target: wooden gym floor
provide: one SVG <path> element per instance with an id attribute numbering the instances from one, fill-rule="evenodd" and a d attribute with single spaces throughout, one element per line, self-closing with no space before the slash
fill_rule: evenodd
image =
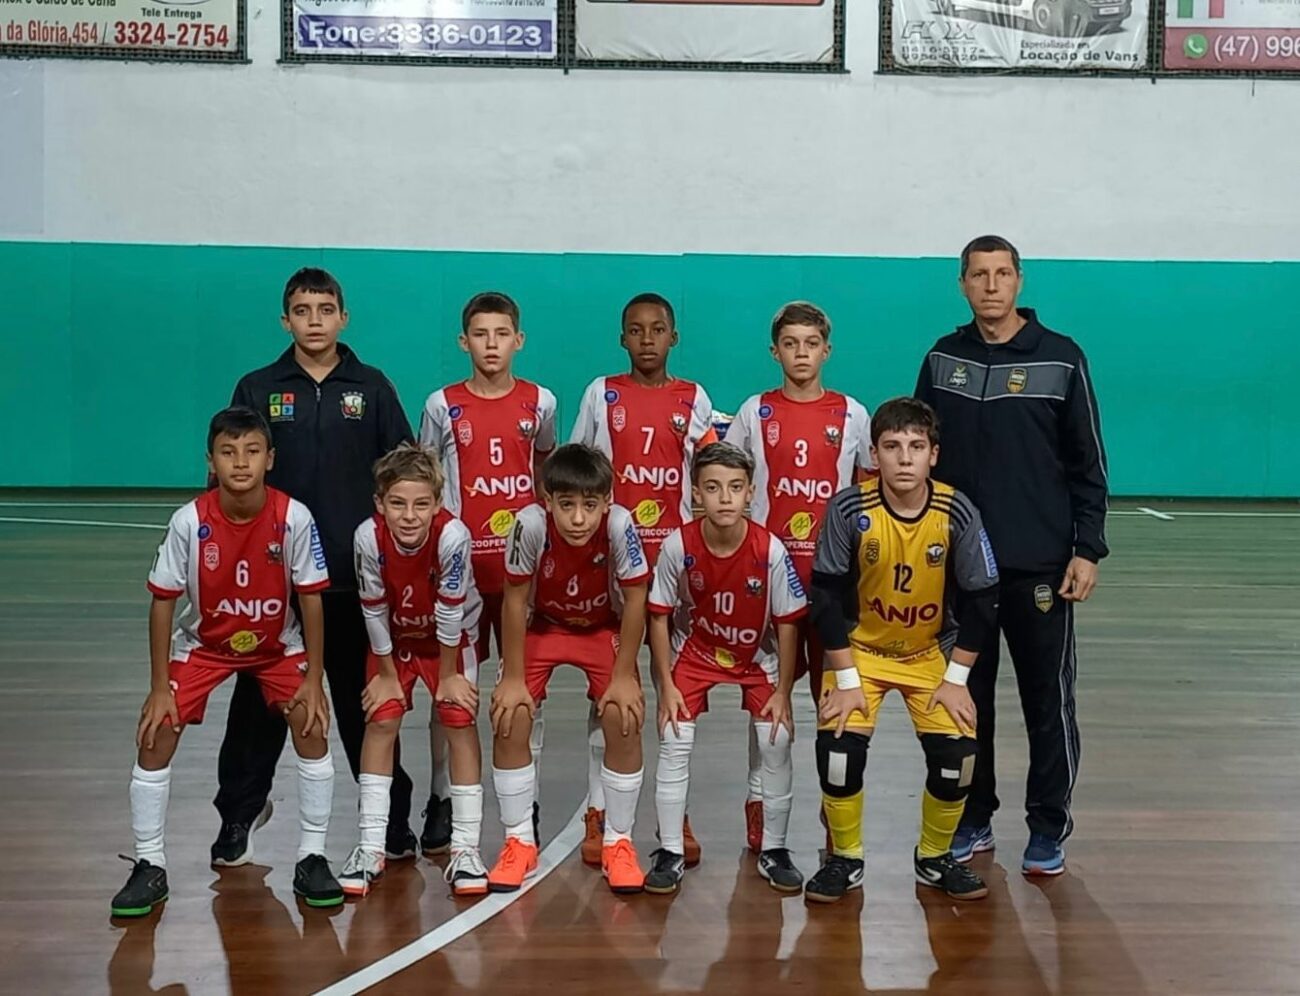
<path id="1" fill-rule="evenodd" d="M 585 706 L 576 672 L 556 680 L 548 706 L 542 796 L 545 878 L 517 901 L 493 896 L 484 909 L 451 901 L 435 861 L 393 866 L 371 898 L 329 913 L 298 906 L 290 888 L 297 833 L 295 776 L 287 751 L 273 793 L 277 814 L 256 839 L 258 864 L 217 874 L 206 863 L 218 819 L 210 804 L 229 685 L 213 696 L 207 724 L 188 731 L 175 764 L 168 829 L 170 899 L 159 912 L 130 926 L 110 921 L 107 904 L 129 869 L 116 855 L 131 847 L 127 793 L 135 718 L 147 685 L 144 577 L 169 512 L 182 495 L 7 492 L 0 494 L 0 841 L 7 855 L 0 883 L 0 993 L 304 994 L 317 992 L 442 993 L 846 993 L 1101 996 L 1300 993 L 1300 677 L 1300 512 L 1295 505 L 1120 504 L 1109 528 L 1114 550 L 1094 599 L 1079 612 L 1079 692 L 1083 755 L 1067 875 L 1037 884 L 1019 876 L 1025 748 L 1009 666 L 1003 668 L 998 753 L 1004 807 L 994 822 L 1001 848 L 975 861 L 992 889 L 986 902 L 958 905 L 914 884 L 910 865 L 924 766 L 900 701 L 888 702 L 867 766 L 867 887 L 838 906 L 812 908 L 767 889 L 743 845 L 745 730 L 735 695 L 718 694 L 702 727 L 693 767 L 691 817 L 705 854 L 677 897 L 615 898 L 573 852 L 585 783 Z M 800 689 L 791 847 L 805 876 L 816 870 L 821 844 L 811 702 Z M 356 793 L 336 744 L 337 784 L 329 851 L 336 870 L 354 841 Z M 427 697 L 405 724 L 405 753 L 418 785 L 428 783 Z M 653 848 L 653 736 L 646 734 L 648 768 L 636 837 L 643 860 Z M 494 858 L 501 832 L 487 779 L 484 856 Z"/>

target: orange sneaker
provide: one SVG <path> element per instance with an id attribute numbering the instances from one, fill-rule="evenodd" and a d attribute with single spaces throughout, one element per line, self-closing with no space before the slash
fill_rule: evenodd
<path id="1" fill-rule="evenodd" d="M 629 840 L 621 838 L 613 844 L 604 847 L 602 853 L 602 871 L 612 891 L 617 894 L 640 893 L 643 889 L 645 876 L 642 870 L 634 847 Z"/>
<path id="2" fill-rule="evenodd" d="M 687 867 L 693 867 L 699 864 L 701 857 L 701 847 L 694 835 L 689 820 L 689 816 L 685 816 L 683 823 L 683 842 L 685 863 Z"/>
<path id="3" fill-rule="evenodd" d="M 761 800 L 747 800 L 744 805 L 747 844 L 750 850 L 757 855 L 762 849 L 763 827 L 763 808 Z"/>
<path id="4" fill-rule="evenodd" d="M 538 861 L 538 849 L 536 845 L 528 843 L 516 837 L 507 837 L 502 851 L 496 863 L 488 875 L 488 889 L 493 892 L 512 892 L 518 890 L 526 878 L 536 870 Z"/>
<path id="5" fill-rule="evenodd" d="M 605 812 L 588 806 L 584 819 L 586 831 L 581 846 L 581 857 L 583 862 L 589 866 L 598 868 L 602 866 L 602 853 L 604 842 Z"/>

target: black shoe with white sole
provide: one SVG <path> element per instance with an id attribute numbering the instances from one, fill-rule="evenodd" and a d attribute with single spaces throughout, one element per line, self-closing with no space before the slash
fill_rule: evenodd
<path id="1" fill-rule="evenodd" d="M 804 890 L 805 900 L 824 903 L 838 902 L 850 890 L 861 888 L 864 877 L 864 863 L 862 859 L 846 857 L 832 854 L 808 883 Z"/>
<path id="2" fill-rule="evenodd" d="M 644 891 L 656 894 L 672 894 L 678 891 L 685 872 L 685 857 L 660 847 L 651 854 L 651 868 L 644 880 Z"/>
<path id="3" fill-rule="evenodd" d="M 767 881 L 772 888 L 778 891 L 792 893 L 799 892 L 803 886 L 803 876 L 793 864 L 787 848 L 763 850 L 759 855 L 757 865 L 759 875 Z"/>
<path id="4" fill-rule="evenodd" d="M 250 863 L 253 859 L 252 834 L 268 822 L 273 812 L 273 806 L 269 798 L 257 816 L 251 823 L 239 822 L 223 822 L 218 837 L 211 846 L 210 858 L 212 867 L 233 867 Z"/>
<path id="5" fill-rule="evenodd" d="M 988 893 L 988 888 L 979 876 L 955 858 L 951 852 L 932 857 L 921 857 L 914 851 L 914 870 L 917 881 L 921 884 L 944 891 L 949 897 L 959 900 L 975 900 L 984 898 Z"/>

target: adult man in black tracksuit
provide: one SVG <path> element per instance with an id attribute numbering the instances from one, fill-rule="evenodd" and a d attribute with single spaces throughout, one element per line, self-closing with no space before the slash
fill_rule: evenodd
<path id="1" fill-rule="evenodd" d="M 262 412 L 271 426 L 276 457 L 267 482 L 309 507 L 319 528 L 331 584 L 323 596 L 325 632 L 324 666 L 334 707 L 335 720 L 354 778 L 358 775 L 365 720 L 362 704 L 368 639 L 360 607 L 354 570 L 353 537 L 356 527 L 374 511 L 371 467 L 376 459 L 413 436 L 393 386 L 380 370 L 362 363 L 338 338 L 348 319 L 338 281 L 322 269 L 305 268 L 292 275 L 284 291 L 282 323 L 295 342 L 276 362 L 241 377 L 231 402 Z M 283 718 L 267 710 L 257 682 L 240 673 L 235 686 L 218 763 L 219 791 L 214 802 L 224 822 L 212 849 L 213 865 L 239 865 L 252 859 L 251 832 L 270 818 L 268 796 L 287 730 Z M 409 827 L 412 782 L 399 765 L 394 772 L 387 846 L 390 857 L 411 857 L 416 853 L 416 841 Z"/>
<path id="2" fill-rule="evenodd" d="M 1098 409 L 1085 357 L 1076 342 L 1041 326 L 1033 310 L 1015 307 L 1023 282 L 1018 251 L 1004 239 L 990 235 L 973 241 L 962 253 L 960 284 L 975 320 L 939 340 L 924 359 L 915 395 L 933 406 L 940 416 L 943 441 L 935 476 L 971 497 L 983 516 L 1001 575 L 999 623 L 1012 657 L 1029 738 L 1030 761 L 1025 800 L 1030 837 L 1021 866 L 1027 874 L 1057 874 L 1064 870 L 1063 843 L 1073 828 L 1069 803 L 1077 774 L 1080 748 L 1075 705 L 1074 603 L 1086 600 L 1096 584 L 1098 562 L 1108 553 L 1104 532 L 1108 488 Z M 994 711 L 999 642 L 996 632 L 970 677 L 969 688 L 977 708 L 978 755 L 974 779 L 952 852 L 961 861 L 995 846 L 990 821 L 997 807 L 994 767 Z"/>

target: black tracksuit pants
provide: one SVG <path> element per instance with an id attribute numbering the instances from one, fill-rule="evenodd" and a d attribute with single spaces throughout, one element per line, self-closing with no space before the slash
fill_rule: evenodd
<path id="1" fill-rule="evenodd" d="M 1064 573 L 1036 574 L 1002 571 L 999 598 L 999 630 L 1004 634 L 1014 667 L 1029 744 L 1029 769 L 1026 786 L 1026 821 L 1031 831 L 1063 842 L 1074 828 L 1069 805 L 1078 770 L 1080 747 L 1075 698 L 1076 662 L 1074 632 L 1074 606 L 1057 595 Z M 976 707 L 978 751 L 974 777 L 960 825 L 974 827 L 988 825 L 999 804 L 996 792 L 994 743 L 995 725 L 995 689 L 999 663 L 1000 636 L 996 632 L 981 653 L 969 679 L 969 689 Z"/>
<path id="2" fill-rule="evenodd" d="M 263 807 L 271 788 L 275 769 L 288 732 L 283 717 L 267 708 L 257 681 L 249 674 L 239 674 L 232 697 L 218 763 L 219 789 L 214 803 L 224 822 L 252 822 Z M 325 629 L 324 668 L 332 702 L 332 721 L 336 726 L 355 780 L 359 775 L 362 743 L 366 724 L 361 698 L 365 683 L 365 664 L 369 643 L 356 591 L 327 591 L 322 595 Z M 400 766 L 400 743 L 396 753 L 390 799 L 390 828 L 399 829 L 409 825 L 413 786 L 410 778 Z"/>

